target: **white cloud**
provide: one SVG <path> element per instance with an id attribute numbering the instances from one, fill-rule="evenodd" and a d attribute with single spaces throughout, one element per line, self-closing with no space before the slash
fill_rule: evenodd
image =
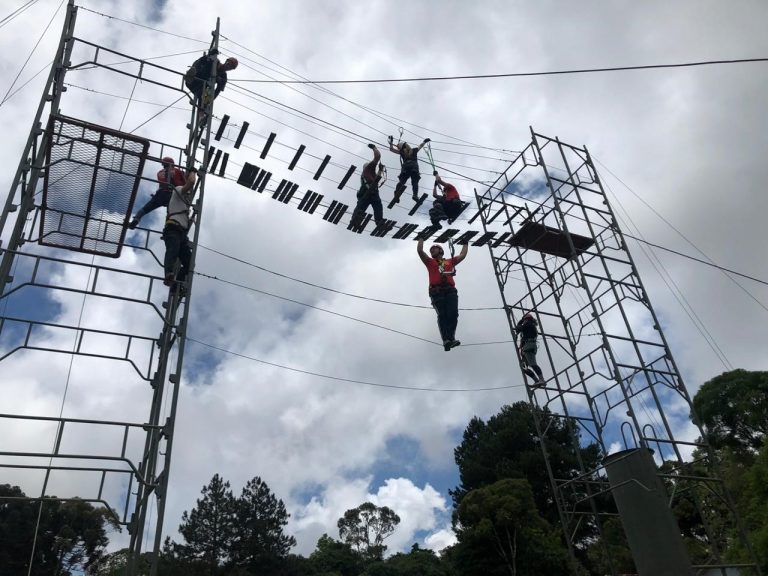
<path id="1" fill-rule="evenodd" d="M 264 139 L 251 133 L 238 152 L 226 140 L 216 144 L 231 153 L 229 176 L 237 177 L 237 164 L 251 161 L 329 197 L 351 204 L 354 190 L 335 190 L 347 166 L 368 159 L 367 140 L 382 142 L 402 125 L 410 141 L 433 135 L 436 161 L 486 181 L 504 164 L 475 157 L 502 153 L 458 146 L 449 135 L 494 148 L 521 149 L 529 140 L 528 126 L 575 144 L 586 142 L 594 156 L 718 263 L 759 276 L 766 266 L 761 216 L 768 211 L 763 133 L 765 70 L 763 63 L 689 69 L 439 83 L 330 86 L 336 93 L 377 110 L 376 116 L 305 85 L 296 88 L 341 110 L 342 114 L 279 85 L 241 84 L 360 135 L 351 137 L 270 107 L 231 84 L 217 101 L 217 115 L 229 114 L 234 125 L 248 120 L 254 132 L 279 134 L 267 162 L 257 158 Z M 238 487 L 257 474 L 289 505 L 300 551 L 307 554 L 323 531 L 334 536 L 337 517 L 368 498 L 393 507 L 404 520 L 389 546 L 406 550 L 417 533 L 428 532 L 425 545 L 438 550 L 453 539 L 444 519 L 446 494 L 438 494 L 425 478 L 409 478 L 409 463 L 387 452 L 387 442 L 404 435 L 419 447 L 428 473 L 450 470 L 459 433 L 474 414 L 487 418 L 503 404 L 525 398 L 521 388 L 479 393 L 431 393 L 375 388 L 303 375 L 213 351 L 191 342 L 187 345 L 164 530 L 174 537 L 182 511 L 193 506 L 200 489 L 217 471 Z M 250 49 L 311 78 L 363 78 L 562 69 L 761 55 L 768 49 L 761 27 L 767 15 L 764 2 L 742 2 L 737 10 L 717 2 L 645 3 L 613 9 L 597 2 L 572 7 L 549 2 L 519 7 L 499 0 L 485 3 L 445 2 L 439 6 L 397 1 L 339 5 L 290 1 L 265 3 L 167 2 L 148 25 L 206 41 L 217 14 L 228 39 L 221 50 L 242 60 L 233 80 L 259 79 L 264 62 Z M 438 346 L 199 276 L 194 283 L 190 335 L 215 346 L 264 360 L 339 377 L 388 384 L 469 389 L 521 384 L 511 344 L 463 347 L 447 354 Z M 200 243 L 282 274 L 368 297 L 427 306 L 426 275 L 411 242 L 359 236 L 224 180 L 208 179 Z M 734 366 L 765 369 L 764 310 L 718 272 L 662 252 L 659 257 Z M 287 280 L 199 249 L 198 271 L 436 341 L 434 311 L 353 299 Z M 144 421 L 152 389 L 127 367 L 78 358 L 74 363 L 64 415 Z M 3 361 L 3 412 L 58 416 L 70 361 L 63 354 L 17 353 Z M 676 359 L 691 390 L 725 369 L 634 243 L 629 245 Z M 78 35 L 145 58 L 201 50 L 204 44 L 133 27 L 80 10 Z M 0 107 L 4 136 L 0 149 L 10 168 L 0 174 L 0 190 L 7 190 L 42 87 L 42 75 Z M 4 28 L 0 40 L 0 74 L 9 85 L 57 2 L 41 2 Z M 159 332 L 158 316 L 143 306 L 89 297 L 83 312 L 84 325 L 156 337 Z M 486 249 L 472 248 L 457 277 L 461 307 L 501 305 Z M 689 252 L 695 252 L 605 170 L 599 171 L 648 240 Z M 61 106 L 63 113 L 118 127 L 127 101 L 70 87 Z M 498 311 L 461 312 L 458 335 L 465 344 L 510 339 L 505 317 Z M 177 96 L 148 83 L 138 83 L 123 126 L 132 130 L 162 108 L 136 101 L 172 102 Z M 132 93 L 133 81 L 104 71 L 68 73 L 67 82 L 122 96 Z M 183 143 L 188 112 L 171 109 L 138 130 L 138 134 Z M 51 445 L 53 431 L 3 423 L 0 437 L 17 448 Z M 150 255 L 126 249 L 119 260 L 96 259 L 102 264 L 160 276 L 160 266 Z M 87 7 L 144 22 L 156 3 L 103 1 Z M 22 83 L 51 59 L 61 18 L 57 19 L 21 78 Z M 104 274 L 102 287 L 135 297 L 146 292 L 147 280 Z M 52 290 L 62 321 L 78 323 L 81 295 Z M 57 280 L 84 287 L 88 275 L 71 266 L 51 272 Z M 103 449 L 108 439 L 87 431 L 75 435 L 83 447 Z M 154 61 L 182 71 L 194 57 L 194 53 Z M 324 154 L 334 156 L 324 181 L 311 178 Z M 308 148 L 294 172 L 283 166 L 300 143 Z M 397 157 L 384 151 L 390 174 L 384 197 L 391 195 Z M 71 347 L 72 335 L 50 331 L 44 341 Z M 740 280 L 763 303 L 768 302 L 768 289 Z M 12 477 L 34 492 L 40 481 L 15 472 Z M 94 350 L 117 350 L 113 341 L 89 341 Z M 385 482 L 373 486 L 373 470 L 386 464 Z M 460 192 L 471 196 L 472 184 L 458 179 Z M 155 235 L 150 246 L 160 258 L 164 249 Z M 422 188 L 428 192 L 431 180 L 424 162 Z M 399 206 L 392 214 L 402 222 L 408 213 Z M 75 492 L 79 479 L 58 485 Z M 675 404 L 670 410 L 682 419 L 685 411 Z M 375 35 L 360 22 L 375 22 Z M 147 222 L 160 227 L 161 216 Z"/>

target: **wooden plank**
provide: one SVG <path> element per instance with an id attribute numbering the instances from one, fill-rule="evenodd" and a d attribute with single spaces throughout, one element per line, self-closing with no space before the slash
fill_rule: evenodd
<path id="1" fill-rule="evenodd" d="M 230 118 L 230 115 L 225 114 L 222 119 L 220 123 L 214 138 L 216 141 L 220 141 L 224 131 Z"/>
<path id="2" fill-rule="evenodd" d="M 350 167 L 343 178 L 339 184 L 338 183 L 337 189 L 342 190 L 356 169 L 356 166 L 352 165 Z"/>
<path id="3" fill-rule="evenodd" d="M 407 223 L 402 225 L 398 231 L 393 235 L 393 239 L 406 239 L 418 226 L 417 224 Z"/>
<path id="4" fill-rule="evenodd" d="M 265 159 L 274 140 L 276 136 L 276 134 L 272 132 L 269 136 L 261 153 L 260 157 L 261 159 Z"/>
<path id="5" fill-rule="evenodd" d="M 426 194 L 422 194 L 419 199 L 414 205 L 408 214 L 411 216 L 413 216 L 421 205 L 422 205 L 427 198 L 429 196 Z"/>
<path id="6" fill-rule="evenodd" d="M 331 158 L 331 156 L 330 155 L 326 155 L 318 169 L 313 177 L 314 180 L 319 180 L 320 177 L 322 173 L 326 167 Z"/>
<path id="7" fill-rule="evenodd" d="M 235 149 L 239 149 L 241 145 L 245 135 L 247 132 L 249 127 L 249 123 L 245 120 L 242 125 L 234 146 Z"/>
<path id="8" fill-rule="evenodd" d="M 291 162 L 288 167 L 288 169 L 292 171 L 295 167 L 299 159 L 303 153 L 305 149 L 305 145 L 300 145 L 295 154 Z"/>

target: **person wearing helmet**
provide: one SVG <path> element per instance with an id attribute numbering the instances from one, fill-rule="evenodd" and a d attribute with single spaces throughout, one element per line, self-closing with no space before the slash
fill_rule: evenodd
<path id="1" fill-rule="evenodd" d="M 157 179 L 159 187 L 149 200 L 135 215 L 128 225 L 128 228 L 135 229 L 138 225 L 142 217 L 156 209 L 161 207 L 168 206 L 171 195 L 175 186 L 184 186 L 186 179 L 184 172 L 179 168 L 175 166 L 174 158 L 168 157 L 162 158 L 162 169 L 157 172 Z"/>
<path id="2" fill-rule="evenodd" d="M 418 202 L 418 183 L 420 179 L 420 175 L 417 155 L 421 148 L 431 140 L 429 138 L 425 139 L 418 147 L 412 147 L 406 142 L 394 144 L 392 137 L 390 135 L 389 140 L 390 151 L 396 153 L 400 156 L 401 166 L 401 171 L 398 177 L 398 181 L 394 193 L 395 201 L 398 202 L 400 197 L 405 189 L 408 180 L 410 177 L 413 191 L 413 200 Z"/>
<path id="3" fill-rule="evenodd" d="M 198 100 L 202 101 L 204 106 L 208 104 L 203 97 L 203 93 L 206 83 L 211 79 L 211 72 L 212 60 L 209 55 L 204 55 L 193 63 L 193 64 L 187 71 L 184 78 L 186 86 Z M 223 64 L 216 58 L 216 78 L 214 98 L 224 89 L 227 82 L 227 72 L 238 67 L 238 59 L 231 57 L 226 59 Z"/>
<path id="4" fill-rule="evenodd" d="M 357 193 L 357 203 L 352 216 L 353 221 L 360 221 L 363 217 L 369 205 L 373 208 L 374 220 L 377 226 L 384 222 L 383 213 L 383 208 L 379 193 L 379 184 L 385 167 L 380 162 L 381 154 L 377 147 L 372 143 L 367 146 L 373 150 L 373 160 L 364 165 L 361 175 L 361 185 Z"/>
<path id="5" fill-rule="evenodd" d="M 167 208 L 166 221 L 162 237 L 166 247 L 163 265 L 164 269 L 164 285 L 169 286 L 174 286 L 174 270 L 177 259 L 180 264 L 179 271 L 175 278 L 176 283 L 183 283 L 186 279 L 191 259 L 191 250 L 187 236 L 191 223 L 190 209 L 195 195 L 196 169 L 191 167 L 183 185 L 174 187 Z"/>
<path id="6" fill-rule="evenodd" d="M 536 362 L 538 327 L 538 322 L 532 313 L 528 311 L 517 324 L 515 330 L 520 337 L 519 342 L 519 355 L 523 372 L 534 380 L 534 386 L 540 386 L 545 383 L 542 371 Z"/>
<path id="7" fill-rule="evenodd" d="M 430 218 L 433 225 L 442 228 L 440 221 L 455 218 L 462 212 L 462 205 L 460 196 L 455 186 L 442 180 L 437 171 L 434 171 L 435 181 L 433 189 L 433 197 L 435 198 L 433 206 L 429 211 Z"/>
<path id="8" fill-rule="evenodd" d="M 419 239 L 417 246 L 417 253 L 427 268 L 429 277 L 429 294 L 432 305 L 437 314 L 438 325 L 445 352 L 460 345 L 460 341 L 454 338 L 458 320 L 458 296 L 454 279 L 456 266 L 466 257 L 468 250 L 468 243 L 463 245 L 459 255 L 448 259 L 444 258 L 443 248 L 437 244 L 430 247 L 430 256 L 427 256 L 423 249 L 424 239 Z"/>

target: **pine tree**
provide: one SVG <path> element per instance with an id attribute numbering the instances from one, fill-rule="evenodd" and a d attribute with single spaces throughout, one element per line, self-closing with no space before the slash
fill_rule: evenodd
<path id="1" fill-rule="evenodd" d="M 222 567 L 228 564 L 231 558 L 232 547 L 235 535 L 235 503 L 229 482 L 225 482 L 219 475 L 215 474 L 208 485 L 202 488 L 202 498 L 198 499 L 196 506 L 190 513 L 184 512 L 179 529 L 185 543 L 174 548 L 180 558 L 186 561 L 194 561 L 206 567 L 206 573 L 212 575 L 220 573 Z"/>
<path id="2" fill-rule="evenodd" d="M 238 533 L 233 545 L 233 557 L 235 565 L 246 568 L 255 573 L 263 575 L 279 573 L 281 565 L 296 542 L 295 538 L 282 532 L 290 516 L 287 512 L 284 503 L 273 494 L 267 484 L 258 475 L 247 483 L 236 503 L 236 517 Z"/>

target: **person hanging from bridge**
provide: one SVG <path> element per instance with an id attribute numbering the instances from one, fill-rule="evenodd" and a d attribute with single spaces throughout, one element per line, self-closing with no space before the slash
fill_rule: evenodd
<path id="1" fill-rule="evenodd" d="M 417 147 L 412 147 L 406 142 L 399 142 L 395 144 L 392 136 L 388 136 L 388 140 L 391 152 L 397 153 L 400 157 L 401 165 L 401 171 L 398 177 L 398 182 L 395 188 L 394 195 L 395 201 L 399 203 L 399 199 L 406 187 L 406 183 L 410 177 L 413 191 L 412 197 L 414 201 L 418 201 L 418 183 L 420 179 L 419 165 L 417 155 L 424 145 L 429 143 L 431 139 L 427 138 Z"/>
<path id="2" fill-rule="evenodd" d="M 458 296 L 454 279 L 456 266 L 466 258 L 468 250 L 468 243 L 464 244 L 459 255 L 451 258 L 444 258 L 444 249 L 436 243 L 430 247 L 430 257 L 423 250 L 424 239 L 419 239 L 417 245 L 417 253 L 428 270 L 429 282 L 429 294 L 432 305 L 437 314 L 438 325 L 445 352 L 460 345 L 460 341 L 455 339 L 455 335 L 458 319 Z"/>
<path id="3" fill-rule="evenodd" d="M 201 108 L 205 108 L 211 101 L 210 95 L 203 91 L 211 77 L 212 57 L 218 56 L 216 51 L 198 58 L 187 71 L 184 77 L 185 84 L 195 97 L 196 101 Z M 216 78 L 213 98 L 217 97 L 220 92 L 224 90 L 227 82 L 227 72 L 237 68 L 238 64 L 238 59 L 231 57 L 226 59 L 223 64 L 216 58 Z"/>
<path id="4" fill-rule="evenodd" d="M 186 179 L 184 172 L 179 168 L 175 166 L 174 158 L 168 157 L 164 157 L 162 160 L 162 169 L 158 171 L 156 176 L 159 186 L 156 191 L 145 205 L 137 211 L 135 215 L 128 225 L 128 229 L 135 229 L 138 225 L 142 217 L 158 208 L 167 206 L 175 186 L 184 186 Z"/>
<path id="5" fill-rule="evenodd" d="M 380 163 L 381 153 L 373 143 L 367 146 L 373 150 L 373 160 L 364 165 L 361 175 L 361 184 L 357 194 L 357 203 L 352 216 L 353 221 L 360 221 L 363 217 L 369 205 L 373 210 L 374 220 L 377 226 L 381 225 L 384 221 L 383 214 L 383 208 L 379 192 L 379 185 L 385 169 L 383 164 Z"/>
<path id="6" fill-rule="evenodd" d="M 433 197 L 435 198 L 433 206 L 429 211 L 430 218 L 433 225 L 442 228 L 440 221 L 456 218 L 461 212 L 463 207 L 459 194 L 455 186 L 443 180 L 436 170 L 432 173 L 435 177 L 435 183 L 433 189 Z"/>
<path id="7" fill-rule="evenodd" d="M 519 342 L 519 355 L 523 372 L 534 380 L 534 386 L 542 386 L 545 382 L 542 371 L 536 361 L 538 329 L 538 323 L 532 312 L 527 312 L 517 324 L 515 330 L 520 337 Z"/>
<path id="8" fill-rule="evenodd" d="M 181 265 L 175 279 L 177 283 L 183 283 L 186 279 L 191 258 L 191 250 L 187 236 L 191 223 L 190 210 L 195 193 L 196 169 L 190 168 L 185 183 L 181 186 L 175 186 L 168 204 L 166 222 L 163 232 L 163 238 L 166 248 L 164 260 L 164 285 L 169 286 L 174 285 L 174 269 L 177 259 Z"/>

